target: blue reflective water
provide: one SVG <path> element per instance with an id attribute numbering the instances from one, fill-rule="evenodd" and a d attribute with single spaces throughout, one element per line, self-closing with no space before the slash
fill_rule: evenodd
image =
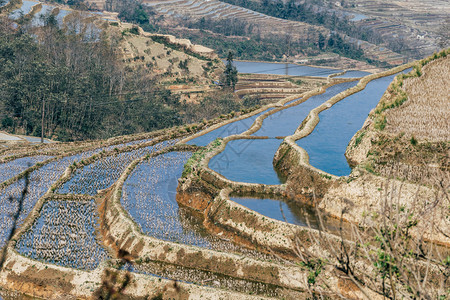
<path id="1" fill-rule="evenodd" d="M 2 0 L 4 1 L 0 1 L 0 7 L 2 7 L 6 5 L 11 1 L 9 0 Z"/>
<path id="2" fill-rule="evenodd" d="M 98 160 L 93 163 L 76 170 L 73 174 L 71 179 L 65 183 L 63 185 L 57 192 L 63 194 L 79 194 L 96 195 L 98 190 L 105 189 L 111 186 L 116 181 L 131 162 L 136 159 L 165 148 L 175 143 L 175 140 L 170 140 L 154 145 L 127 152 L 120 153 L 105 157 Z"/>
<path id="3" fill-rule="evenodd" d="M 282 140 L 278 139 L 244 139 L 240 140 L 233 140 L 228 143 L 224 151 L 210 159 L 209 167 L 229 179 L 235 181 L 253 183 L 259 183 L 273 185 L 282 183 L 282 179 L 277 174 L 272 165 L 273 158 Z"/>
<path id="4" fill-rule="evenodd" d="M 45 18 L 49 16 L 51 12 L 55 7 L 53 6 L 43 4 L 41 10 L 33 16 L 32 22 L 32 26 L 37 27 L 44 26 L 45 24 Z M 39 141 L 41 140 L 37 141 L 36 138 L 28 138 L 26 139 L 32 142 L 41 142 Z M 49 141 L 44 140 L 44 143 Z"/>
<path id="5" fill-rule="evenodd" d="M 351 170 L 344 155 L 348 144 L 353 135 L 361 128 L 369 113 L 377 104 L 395 75 L 392 75 L 369 82 L 364 90 L 350 96 L 337 103 L 331 108 L 322 112 L 319 114 L 320 120 L 313 132 L 309 135 L 297 141 L 297 144 L 305 149 L 309 155 L 311 165 L 324 171 L 339 176 L 344 176 L 350 174 Z"/>
<path id="6" fill-rule="evenodd" d="M 358 78 L 366 76 L 371 74 L 371 73 L 363 71 L 355 70 L 349 70 L 351 71 L 347 71 L 344 75 L 337 76 L 334 78 Z"/>
<path id="7" fill-rule="evenodd" d="M 42 162 L 53 157 L 49 156 L 32 156 L 30 157 L 19 158 L 12 161 L 0 164 L 0 183 L 5 181 L 16 176 L 30 167 L 37 163 Z"/>
<path id="8" fill-rule="evenodd" d="M 356 13 L 350 13 L 354 16 L 349 20 L 351 21 L 355 21 L 353 22 L 363 20 L 369 18 L 365 15 Z"/>
<path id="9" fill-rule="evenodd" d="M 41 142 L 41 138 L 39 137 L 25 136 L 23 136 L 21 137 L 29 142 L 34 143 L 39 143 Z M 51 143 L 53 142 L 46 139 L 44 139 L 44 143 L 46 144 Z M 34 23 L 35 19 L 35 17 L 33 20 Z M 41 26 L 43 26 L 43 22 L 42 25 L 38 25 Z"/>
<path id="10" fill-rule="evenodd" d="M 244 132 L 249 129 L 254 122 L 257 117 L 273 109 L 271 108 L 267 110 L 253 116 L 237 121 L 227 124 L 212 131 L 189 141 L 186 143 L 192 145 L 205 146 L 219 137 L 223 138 L 227 136 L 239 134 Z"/>
<path id="11" fill-rule="evenodd" d="M 271 115 L 264 119 L 262 126 L 254 135 L 259 136 L 267 136 L 272 137 L 292 135 L 309 113 L 311 110 L 320 105 L 332 97 L 343 91 L 356 85 L 357 81 L 352 82 L 348 82 L 335 85 L 328 88 L 323 94 L 312 96 L 304 102 L 292 107 L 282 110 Z"/>
<path id="12" fill-rule="evenodd" d="M 18 252 L 33 259 L 68 267 L 86 270 L 92 270 L 96 268 L 102 260 L 109 258 L 105 250 L 99 243 L 96 238 L 95 229 L 98 217 L 95 201 L 69 201 L 63 200 L 61 201 L 49 201 L 44 204 L 39 216 L 28 231 L 18 240 L 16 247 Z"/>
<path id="13" fill-rule="evenodd" d="M 28 193 L 24 196 L 22 211 L 18 219 L 18 225 L 21 225 L 23 221 L 33 208 L 35 204 L 63 174 L 67 167 L 71 165 L 75 161 L 77 162 L 85 158 L 84 153 L 63 158 L 52 162 L 30 173 L 29 180 Z M 0 248 L 4 243 L 12 227 L 13 221 L 11 216 L 15 214 L 18 208 L 18 200 L 20 197 L 26 180 L 22 179 L 0 190 Z"/>
<path id="14" fill-rule="evenodd" d="M 56 17 L 57 21 L 60 26 L 62 26 L 64 22 L 64 18 L 68 15 L 74 11 L 72 11 L 60 9 L 58 15 Z"/>
<path id="15" fill-rule="evenodd" d="M 267 74 L 280 75 L 302 76 L 325 77 L 329 75 L 341 72 L 343 71 L 338 69 L 333 69 L 321 68 L 315 67 L 284 63 L 278 63 L 256 62 L 233 61 L 239 73 Z"/>
<path id="16" fill-rule="evenodd" d="M 181 213 L 176 200 L 176 190 L 178 183 L 178 179 L 181 175 L 185 163 L 191 156 L 192 152 L 170 152 L 150 159 L 140 163 L 132 172 L 127 179 L 123 187 L 121 203 L 145 234 L 163 240 L 204 247 L 211 247 L 210 241 L 201 235 L 197 231 L 190 227 L 192 223 L 188 215 Z"/>
<path id="17" fill-rule="evenodd" d="M 241 197 L 230 197 L 230 200 L 234 201 L 239 204 L 270 218 L 289 223 L 301 226 L 307 226 L 308 221 L 313 228 L 318 228 L 318 223 L 314 213 L 311 208 L 303 207 L 294 203 L 281 200 L 259 198 Z"/>
<path id="18" fill-rule="evenodd" d="M 11 18 L 15 20 L 16 20 L 25 15 L 29 13 L 34 5 L 38 4 L 38 2 L 33 1 L 23 0 L 22 2 L 22 6 L 18 9 L 14 10 L 9 16 Z"/>

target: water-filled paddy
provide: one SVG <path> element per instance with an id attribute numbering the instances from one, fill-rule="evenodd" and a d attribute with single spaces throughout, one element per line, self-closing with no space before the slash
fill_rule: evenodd
<path id="1" fill-rule="evenodd" d="M 301 226 L 307 226 L 308 222 L 314 228 L 318 228 L 318 223 L 314 211 L 309 207 L 302 207 L 294 203 L 281 200 L 257 198 L 245 197 L 230 197 L 231 200 L 239 204 L 270 218 L 289 223 Z"/>
<path id="2" fill-rule="evenodd" d="M 219 137 L 223 138 L 231 135 L 235 135 L 240 134 L 244 132 L 249 129 L 256 119 L 259 116 L 271 110 L 272 108 L 264 111 L 260 113 L 250 117 L 237 121 L 227 124 L 216 129 L 203 135 L 189 141 L 186 143 L 188 144 L 200 146 L 205 146 Z"/>
<path id="3" fill-rule="evenodd" d="M 18 223 L 20 225 L 33 208 L 37 201 L 46 193 L 53 183 L 64 173 L 65 169 L 75 161 L 79 161 L 84 158 L 82 154 L 78 154 L 54 161 L 30 173 L 29 180 L 28 192 L 24 198 L 23 203 L 22 212 L 19 216 Z M 0 190 L 0 247 L 2 246 L 12 227 L 13 221 L 11 216 L 15 214 L 18 208 L 18 200 L 20 197 L 26 181 L 22 179 Z M 13 200 L 9 201 L 11 197 Z"/>
<path id="4" fill-rule="evenodd" d="M 256 62 L 233 61 L 239 73 L 251 73 L 264 74 L 281 75 L 302 76 L 325 77 L 329 75 L 341 72 L 343 70 L 322 68 L 284 63 L 278 63 Z"/>
<path id="5" fill-rule="evenodd" d="M 313 96 L 304 102 L 292 107 L 282 110 L 271 115 L 264 119 L 261 128 L 253 135 L 260 136 L 267 136 L 272 137 L 292 135 L 309 113 L 311 110 L 320 105 L 332 97 L 341 92 L 356 85 L 357 81 L 338 84 L 330 87 L 322 94 Z"/>
<path id="6" fill-rule="evenodd" d="M 21 17 L 31 12 L 32 7 L 37 4 L 39 3 L 34 1 L 23 0 L 22 2 L 22 6 L 18 9 L 14 10 L 9 16 L 11 18 L 15 20 L 19 19 Z"/>
<path id="7" fill-rule="evenodd" d="M 17 243 L 16 248 L 18 252 L 33 259 L 68 267 L 87 270 L 92 270 L 96 268 L 101 261 L 107 259 L 108 255 L 102 246 L 97 242 L 95 231 L 97 220 L 96 205 L 94 200 L 88 201 L 71 201 L 49 201 L 44 204 L 39 217 L 25 234 L 21 237 Z"/>
<path id="8" fill-rule="evenodd" d="M 43 4 L 41 10 L 33 16 L 32 22 L 32 26 L 35 27 L 45 26 L 45 18 L 47 18 L 55 7 L 56 6 L 51 6 L 49 5 Z M 30 141 L 31 142 L 40 142 L 40 138 L 28 137 L 23 137 L 26 139 Z M 45 143 L 50 141 L 44 140 L 44 144 Z"/>
<path id="9" fill-rule="evenodd" d="M 349 70 L 351 71 L 347 71 L 345 74 L 338 76 L 334 77 L 336 78 L 358 78 L 366 76 L 371 74 L 371 73 L 363 71 L 355 70 Z"/>
<path id="10" fill-rule="evenodd" d="M 60 27 L 61 26 L 62 26 L 64 22 L 64 18 L 68 15 L 74 12 L 70 10 L 68 10 L 60 9 L 58 15 L 56 17 L 57 21 Z"/>
<path id="11" fill-rule="evenodd" d="M 189 159 L 192 154 L 191 152 L 169 152 L 142 162 L 134 169 L 127 179 L 123 187 L 121 202 L 123 206 L 145 234 L 163 240 L 204 247 L 211 247 L 210 241 L 199 233 L 200 227 L 194 225 L 194 221 L 191 216 L 183 212 L 178 206 L 176 199 L 176 190 L 178 183 L 178 179 L 181 175 L 185 162 Z M 197 227 L 196 231 L 193 227 Z"/>
<path id="12" fill-rule="evenodd" d="M 227 143 L 225 150 L 212 158 L 209 163 L 209 167 L 213 170 L 221 174 L 227 178 L 233 181 L 274 185 L 282 183 L 282 179 L 277 174 L 272 165 L 273 158 L 282 140 L 278 139 L 241 139 L 239 140 L 233 140 Z"/>
<path id="13" fill-rule="evenodd" d="M 11 161 L 0 164 L 0 183 L 5 181 L 16 176 L 30 167 L 37 163 L 42 162 L 53 157 L 47 156 L 40 155 L 42 156 L 35 156 L 19 158 Z"/>
<path id="14" fill-rule="evenodd" d="M 370 111 L 374 108 L 395 76 L 393 75 L 371 81 L 367 85 L 365 89 L 342 100 L 329 109 L 324 111 L 319 114 L 320 121 L 314 130 L 311 134 L 297 141 L 297 144 L 305 149 L 309 155 L 311 165 L 324 171 L 339 176 L 344 176 L 349 174 L 351 170 L 344 155 L 348 144 L 353 135 L 361 128 Z"/>
<path id="15" fill-rule="evenodd" d="M 160 150 L 175 143 L 175 141 L 165 141 L 165 142 L 131 151 L 116 154 L 102 158 L 74 172 L 71 179 L 62 185 L 62 186 L 57 192 L 63 194 L 79 194 L 96 195 L 98 190 L 105 189 L 111 186 L 120 176 L 128 165 L 134 160 L 156 151 Z M 113 147 L 121 148 L 120 146 L 108 146 Z"/>

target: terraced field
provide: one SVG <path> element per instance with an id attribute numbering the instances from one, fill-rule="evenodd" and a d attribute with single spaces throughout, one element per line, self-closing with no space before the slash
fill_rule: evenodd
<path id="1" fill-rule="evenodd" d="M 88 270 L 93 270 L 103 261 L 108 258 L 108 255 L 101 245 L 97 238 L 95 231 L 98 216 L 94 200 L 84 201 L 51 200 L 45 203 L 41 211 L 40 216 L 26 233 L 21 238 L 17 243 L 16 247 L 18 252 L 23 255 L 33 259 L 72 268 Z"/>
<path id="2" fill-rule="evenodd" d="M 412 64 L 377 74 L 368 75 L 360 80 L 327 78 L 327 83 L 310 91 L 288 97 L 247 114 L 210 126 L 199 133 L 196 125 L 187 130 L 175 128 L 155 133 L 96 142 L 77 149 L 73 144 L 57 144 L 52 156 L 30 156 L 4 162 L 0 167 L 18 166 L 4 177 L 11 178 L 28 167 L 27 162 L 46 161 L 30 169 L 28 192 L 21 203 L 19 199 L 26 178 L 17 178 L 0 188 L 0 245 L 6 247 L 6 268 L 0 269 L 0 286 L 44 298 L 57 296 L 87 298 L 109 290 L 109 284 L 127 283 L 121 292 L 132 298 L 185 295 L 189 297 L 252 299 L 267 298 L 304 299 L 326 287 L 327 295 L 347 297 L 346 274 L 335 271 L 340 261 L 328 250 L 355 244 L 348 241 L 352 234 L 336 236 L 341 228 L 351 229 L 320 215 L 310 204 L 319 199 L 330 197 L 330 191 L 349 185 L 356 185 L 364 177 L 368 189 L 378 188 L 371 177 L 359 169 L 348 177 L 337 177 L 309 163 L 308 156 L 295 142 L 316 131 L 321 135 L 319 113 L 343 115 L 341 105 L 345 111 L 354 111 L 358 117 L 347 117 L 347 123 L 354 119 L 360 121 L 362 114 L 345 106 L 357 97 L 361 99 L 357 106 L 369 110 L 377 101 L 368 101 L 364 91 L 375 97 L 381 95 L 395 74 L 410 68 Z M 360 296 L 363 292 L 378 296 L 380 280 L 375 276 L 367 285 L 353 292 Z M 354 273 L 360 274 L 373 264 L 355 254 Z M 312 261 L 303 254 L 330 262 L 315 271 L 305 265 Z M 51 145 L 29 147 L 31 154 L 46 149 Z M 441 293 L 443 285 L 430 283 L 429 289 Z M 11 240 L 7 238 L 16 221 L 18 225 Z M 312 273 L 320 285 L 311 284 Z M 312 181 L 318 189 L 310 191 Z M 215 167 L 225 162 L 228 168 Z M 426 195 L 432 195 L 432 190 L 426 190 Z M 11 217 L 19 211 L 17 220 Z"/>
<path id="3" fill-rule="evenodd" d="M 169 17 L 197 19 L 203 18 L 222 19 L 236 19 L 248 22 L 258 27 L 262 34 L 288 35 L 293 39 L 299 39 L 308 34 L 308 31 L 320 32 L 326 35 L 330 32 L 326 28 L 311 25 L 301 22 L 286 20 L 269 16 L 241 7 L 233 5 L 216 0 L 184 0 L 162 1 L 153 1 L 147 0 L 142 3 L 153 8 L 158 13 Z M 387 62 L 393 65 L 401 64 L 404 60 L 404 56 L 390 50 L 385 47 L 381 47 L 367 42 L 348 37 L 345 39 L 352 43 L 358 44 L 370 58 Z"/>

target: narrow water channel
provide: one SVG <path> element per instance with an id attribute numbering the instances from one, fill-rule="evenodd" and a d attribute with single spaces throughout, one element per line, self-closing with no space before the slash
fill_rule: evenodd
<path id="1" fill-rule="evenodd" d="M 297 105 L 277 112 L 267 117 L 263 122 L 261 128 L 253 135 L 260 136 L 267 136 L 272 137 L 292 135 L 309 113 L 311 110 L 320 105 L 332 97 L 347 89 L 356 85 L 358 81 L 352 81 L 339 84 L 330 87 L 322 94 L 316 95 Z"/>
<path id="2" fill-rule="evenodd" d="M 312 96 L 304 102 L 292 107 L 290 107 L 268 116 L 263 122 L 262 127 L 253 135 L 258 136 L 269 136 L 269 139 L 244 139 L 231 141 L 226 145 L 225 150 L 211 159 L 209 165 L 211 169 L 234 181 L 274 185 L 283 183 L 283 178 L 279 177 L 272 164 L 273 158 L 282 140 L 274 137 L 292 135 L 297 128 L 312 109 L 320 105 L 335 95 L 351 87 L 355 86 L 358 82 L 354 81 L 339 84 L 329 87 L 323 94 Z"/>
<path id="3" fill-rule="evenodd" d="M 269 109 L 250 117 L 227 124 L 205 134 L 191 140 L 187 142 L 187 144 L 201 146 L 205 146 L 219 137 L 222 138 L 233 135 L 241 134 L 250 128 L 256 119 L 256 118 L 265 113 L 273 109 L 269 107 Z"/>
<path id="4" fill-rule="evenodd" d="M 282 141 L 281 139 L 241 139 L 239 140 L 233 140 L 228 143 L 224 151 L 215 156 L 210 160 L 209 167 L 213 170 L 221 174 L 227 178 L 233 181 L 252 183 L 258 183 L 272 185 L 276 185 L 283 182 L 283 178 L 279 177 L 273 167 L 272 163 L 274 155 Z"/>
<path id="5" fill-rule="evenodd" d="M 257 62 L 237 61 L 233 62 L 237 69 L 239 73 L 265 74 L 278 75 L 303 76 L 322 77 L 326 77 L 332 74 L 335 74 L 343 71 L 344 70 L 336 69 L 324 68 L 307 66 L 303 65 L 299 65 L 287 63 L 279 63 Z"/>
<path id="6" fill-rule="evenodd" d="M 365 89 L 342 100 L 319 114 L 320 121 L 314 130 L 311 134 L 297 141 L 297 144 L 303 148 L 308 152 L 311 165 L 328 173 L 339 176 L 349 175 L 351 170 L 345 157 L 345 151 L 350 140 L 357 131 L 361 128 L 369 113 L 377 104 L 389 85 L 396 75 L 392 75 L 374 80 L 368 83 Z"/>

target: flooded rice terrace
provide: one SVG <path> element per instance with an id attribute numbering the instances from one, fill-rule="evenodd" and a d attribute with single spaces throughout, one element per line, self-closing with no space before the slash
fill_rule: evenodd
<path id="1" fill-rule="evenodd" d="M 19 253 L 33 259 L 66 267 L 85 270 L 93 270 L 103 261 L 111 258 L 101 243 L 97 230 L 98 217 L 97 208 L 94 198 L 99 191 L 111 187 L 133 161 L 173 145 L 179 140 L 169 140 L 149 146 L 134 147 L 129 150 L 124 147 L 151 142 L 152 138 L 102 147 L 65 157 L 54 157 L 41 155 L 15 159 L 0 165 L 0 183 L 10 179 L 37 163 L 53 158 L 53 160 L 30 173 L 29 193 L 25 195 L 22 211 L 18 220 L 19 226 L 38 201 L 63 174 L 69 166 L 105 151 L 112 151 L 75 171 L 57 190 L 58 197 L 67 198 L 46 200 L 36 220 L 17 242 L 16 249 Z M 176 200 L 177 186 L 185 165 L 193 153 L 186 151 L 173 151 L 145 158 L 133 168 L 123 184 L 120 204 L 144 234 L 161 240 L 222 251 L 247 254 L 252 257 L 264 257 L 262 253 L 246 249 L 210 233 L 205 229 L 200 218 L 178 204 Z M 253 135 L 254 139 L 238 139 L 229 141 L 224 150 L 210 160 L 209 167 L 232 181 L 272 185 L 282 185 L 286 179 L 278 175 L 273 166 L 273 157 L 285 137 L 293 134 L 312 109 L 320 105 L 339 93 L 355 86 L 357 81 L 337 84 L 327 88 L 325 92 L 288 107 L 291 101 L 279 111 L 270 115 L 271 108 L 250 117 L 229 123 L 189 141 L 191 145 L 206 146 L 217 138 L 240 134 L 249 129 L 257 117 L 268 114 L 261 126 Z M 360 129 L 370 110 L 376 105 L 395 75 L 371 81 L 365 89 L 344 99 L 320 114 L 320 121 L 311 134 L 296 143 L 307 150 L 312 166 L 336 175 L 347 175 L 351 171 L 343 155 L 350 138 Z M 155 275 L 162 278 L 176 278 L 183 281 L 243 291 L 252 290 L 258 294 L 277 295 L 277 287 L 261 286 L 257 283 L 229 278 L 205 271 L 163 266 L 155 262 L 150 262 L 144 266 L 136 264 L 129 269 L 134 272 Z M 232 195 L 229 199 L 267 217 L 301 226 L 319 227 L 314 211 L 285 200 Z M 25 180 L 21 179 L 0 189 L 0 246 L 3 246 L 12 226 L 11 216 L 18 208 L 9 198 L 19 199 Z M 327 76 L 340 70 L 292 67 L 288 66 L 284 70 L 298 75 L 317 76 Z M 270 64 L 254 65 L 237 61 L 241 72 L 267 72 Z M 71 199 L 72 195 L 84 195 L 78 200 Z M 348 77 L 364 74 L 355 72 Z M 333 222 L 325 224 L 333 229 Z M 234 287 L 227 287 L 233 281 Z"/>
<path id="2" fill-rule="evenodd" d="M 52 158 L 51 156 L 38 155 L 40 156 L 33 156 L 20 158 L 4 163 L 0 164 L 0 183 L 1 183 L 18 175 L 22 172 L 36 164 Z"/>
<path id="3" fill-rule="evenodd" d="M 297 144 L 303 148 L 308 152 L 311 165 L 328 173 L 339 176 L 345 176 L 350 174 L 351 169 L 345 156 L 345 151 L 350 140 L 363 125 L 370 111 L 375 107 L 390 84 L 396 75 L 391 75 L 374 80 L 368 83 L 365 89 L 346 98 L 332 106 L 330 109 L 325 110 L 319 114 L 320 121 L 311 134 L 297 141 Z M 409 69 L 404 72 L 409 72 Z"/>
<path id="4" fill-rule="evenodd" d="M 228 142 L 224 151 L 212 158 L 209 163 L 209 167 L 213 170 L 221 174 L 230 180 L 234 181 L 252 183 L 258 183 L 272 185 L 282 184 L 283 180 L 275 171 L 272 163 L 274 155 L 282 141 L 281 139 L 240 139 Z"/>
<path id="5" fill-rule="evenodd" d="M 213 141 L 218 138 L 223 138 L 228 136 L 240 134 L 248 130 L 252 125 L 256 119 L 256 118 L 273 109 L 271 108 L 257 114 L 241 120 L 238 120 L 222 126 L 214 130 L 193 139 L 187 142 L 187 144 L 201 146 L 206 146 Z"/>
<path id="6" fill-rule="evenodd" d="M 73 174 L 70 180 L 63 184 L 61 188 L 57 192 L 61 194 L 77 194 L 96 195 L 98 191 L 109 187 L 118 179 L 125 169 L 132 161 L 136 159 L 165 148 L 177 141 L 167 141 L 154 145 L 127 152 L 120 153 L 105 157 L 98 160 L 93 163 L 76 170 Z M 123 146 L 133 145 L 129 143 Z"/>
<path id="7" fill-rule="evenodd" d="M 25 234 L 21 236 L 16 246 L 17 251 L 21 254 L 32 258 L 38 260 L 67 267 L 86 270 L 92 270 L 96 268 L 100 262 L 108 258 L 108 254 L 98 241 L 95 229 L 98 226 L 97 221 L 98 217 L 96 205 L 94 200 L 86 201 L 72 201 L 62 200 L 60 201 L 48 201 L 44 204 L 39 217 Z"/>
<path id="8" fill-rule="evenodd" d="M 303 102 L 294 106 L 281 110 L 267 117 L 264 121 L 260 129 L 252 135 L 259 136 L 265 136 L 272 137 L 282 136 L 284 137 L 293 134 L 312 109 L 320 105 L 332 97 L 356 85 L 358 81 L 351 81 L 353 82 L 348 82 L 337 84 L 328 88 L 324 93 L 310 97 L 310 98 Z"/>
<path id="9" fill-rule="evenodd" d="M 301 76 L 324 77 L 334 74 L 342 72 L 344 70 L 335 69 L 323 68 L 300 65 L 293 64 L 287 63 L 275 63 L 259 62 L 237 61 L 232 62 L 236 67 L 239 73 L 263 74 L 278 75 Z"/>
<path id="10" fill-rule="evenodd" d="M 134 169 L 125 182 L 122 192 L 121 204 L 128 212 L 144 233 L 150 236 L 163 240 L 204 247 L 210 247 L 210 242 L 196 231 L 188 228 L 193 224 L 189 219 L 189 215 L 182 212 L 178 206 L 176 199 L 176 189 L 185 163 L 191 157 L 192 153 L 188 152 L 171 152 L 148 159 L 142 162 Z"/>
<path id="11" fill-rule="evenodd" d="M 208 167 L 233 181 L 274 185 L 283 183 L 284 181 L 277 173 L 272 165 L 273 158 L 283 139 L 275 139 L 280 136 L 284 137 L 293 134 L 312 109 L 320 105 L 332 97 L 347 89 L 356 85 L 357 81 L 338 84 L 330 87 L 324 93 L 313 96 L 301 103 L 291 107 L 286 108 L 264 118 L 261 128 L 253 135 L 258 136 L 268 136 L 270 139 L 242 139 L 230 141 L 226 146 L 225 150 L 211 159 Z M 214 135 L 214 131 L 208 134 Z M 215 130 L 220 131 L 220 128 Z"/>

